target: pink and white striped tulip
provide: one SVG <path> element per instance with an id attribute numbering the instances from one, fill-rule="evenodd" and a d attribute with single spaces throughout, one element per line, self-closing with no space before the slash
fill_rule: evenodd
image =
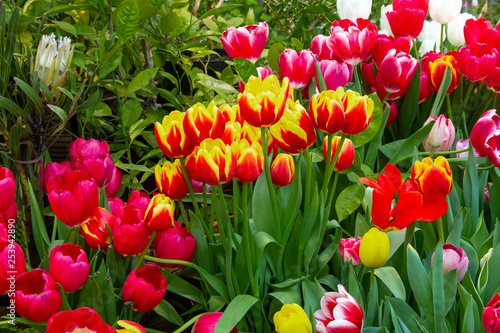
<path id="1" fill-rule="evenodd" d="M 452 147 L 453 143 L 455 139 L 455 129 L 453 124 L 451 120 L 442 115 L 438 117 L 431 115 L 424 123 L 423 127 L 432 121 L 436 121 L 435 122 L 428 136 L 423 140 L 423 144 L 424 148 L 427 152 L 440 152 L 449 151 Z"/>
<path id="2" fill-rule="evenodd" d="M 299 52 L 290 49 L 286 49 L 281 54 L 279 58 L 280 77 L 288 77 L 290 82 L 291 87 L 298 90 L 303 89 L 307 85 L 314 75 L 316 70 L 315 63 L 312 52 L 303 50 Z"/>

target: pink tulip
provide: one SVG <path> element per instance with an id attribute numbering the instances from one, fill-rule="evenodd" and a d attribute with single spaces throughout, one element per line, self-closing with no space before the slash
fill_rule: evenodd
<path id="1" fill-rule="evenodd" d="M 357 18 L 356 23 L 348 19 L 332 22 L 331 35 L 327 42 L 328 47 L 332 50 L 334 54 L 347 63 L 353 66 L 355 66 L 364 60 L 372 49 L 378 34 L 378 28 L 368 20 Z"/>
<path id="2" fill-rule="evenodd" d="M 323 60 L 319 62 L 321 72 L 325 81 L 326 86 L 327 90 L 335 90 L 339 87 L 344 87 L 347 83 L 351 82 L 353 73 L 353 67 L 348 64 L 343 62 L 339 62 L 335 60 Z M 316 80 L 318 89 L 319 89 L 319 79 Z"/>
<path id="3" fill-rule="evenodd" d="M 487 333 L 496 333 L 500 332 L 500 294 L 496 293 L 488 303 L 486 307 L 484 308 L 482 316 L 482 321 L 484 328 Z"/>
<path id="4" fill-rule="evenodd" d="M 64 161 L 60 163 L 54 162 L 49 162 L 46 166 L 44 172 L 44 184 L 47 184 L 48 180 L 54 176 L 66 174 L 72 171 L 73 171 L 73 167 L 72 167 L 70 162 L 68 161 Z"/>
<path id="5" fill-rule="evenodd" d="M 212 313 L 208 313 L 203 315 L 197 319 L 193 326 L 191 333 L 213 333 L 215 328 L 223 313 L 221 312 L 216 312 Z M 234 327 L 229 333 L 238 333 L 237 327 Z"/>
<path id="6" fill-rule="evenodd" d="M 38 322 L 42 322 L 46 321 L 59 310 L 62 304 L 62 298 L 56 283 L 49 273 L 39 268 L 20 274 L 16 280 L 14 297 L 17 313 L 26 318 Z"/>
<path id="7" fill-rule="evenodd" d="M 381 96 L 385 97 L 385 94 L 390 93 L 390 98 L 395 99 L 406 94 L 410 83 L 414 76 L 418 68 L 419 62 L 407 53 L 403 52 L 399 52 L 395 49 L 390 49 L 381 63 L 376 79 L 377 87 Z"/>
<path id="8" fill-rule="evenodd" d="M 75 165 L 76 161 L 82 159 L 87 156 L 93 156 L 93 157 L 104 154 L 109 154 L 109 147 L 107 141 L 100 141 L 93 139 L 86 140 L 83 138 L 79 138 L 70 143 L 70 156 L 72 165 Z"/>
<path id="9" fill-rule="evenodd" d="M 484 82 L 487 87 L 492 90 L 496 93 L 498 93 L 499 98 L 500 100 L 500 59 L 497 63 L 497 65 L 492 71 L 485 79 Z"/>
<path id="10" fill-rule="evenodd" d="M 288 77 L 290 81 L 290 86 L 295 89 L 300 90 L 304 88 L 307 85 L 314 75 L 316 70 L 315 63 L 312 53 L 304 50 L 299 52 L 290 49 L 286 49 L 281 54 L 279 58 L 279 65 L 281 78 Z"/>
<path id="11" fill-rule="evenodd" d="M 98 333 L 116 333 L 116 330 L 112 327 L 104 322 L 102 318 L 94 309 L 86 307 L 82 307 L 71 311 L 62 311 L 55 314 L 48 320 L 46 333 L 71 333 L 75 332 Z"/>
<path id="12" fill-rule="evenodd" d="M 133 310 L 140 312 L 147 312 L 153 310 L 162 300 L 166 292 L 167 282 L 166 278 L 162 275 L 161 271 L 157 266 L 149 265 L 143 265 L 138 269 L 134 269 L 128 276 L 122 288 L 122 296 L 124 302 L 133 302 Z"/>
<path id="13" fill-rule="evenodd" d="M 111 177 L 106 183 L 105 189 L 106 195 L 108 198 L 112 197 L 116 195 L 120 189 L 122 182 L 123 176 L 121 171 L 115 166 L 112 173 Z"/>
<path id="14" fill-rule="evenodd" d="M 466 148 L 469 148 L 469 144 L 470 140 L 468 139 L 464 139 L 466 140 L 457 140 L 455 148 L 457 150 L 462 150 Z M 458 158 L 467 158 L 468 156 L 468 152 L 463 152 L 461 153 L 457 153 L 456 156 Z M 479 157 L 478 153 L 473 149 L 475 158 L 476 157 Z"/>
<path id="15" fill-rule="evenodd" d="M 151 200 L 148 194 L 142 191 L 138 190 L 133 190 L 127 202 L 127 205 L 131 205 L 137 207 L 140 211 L 142 215 L 139 216 L 143 218 Z"/>
<path id="16" fill-rule="evenodd" d="M 496 114 L 495 110 L 494 109 L 486 111 L 480 118 L 474 126 L 471 132 L 470 140 L 475 150 L 481 156 L 487 156 L 495 166 L 500 166 L 500 116 Z"/>
<path id="17" fill-rule="evenodd" d="M 18 214 L 16 201 L 14 200 L 6 211 L 2 213 L 0 213 L 0 225 L 3 225 L 7 230 L 10 222 L 14 221 L 14 226 L 15 226 Z"/>
<path id="18" fill-rule="evenodd" d="M 70 227 L 77 227 L 87 222 L 94 213 L 98 206 L 99 198 L 98 185 L 88 175 L 81 171 L 76 170 L 64 175 L 59 175 L 48 180 L 47 187 L 49 202 L 57 218 Z"/>
<path id="19" fill-rule="evenodd" d="M 341 239 L 339 246 L 339 251 L 343 259 L 344 263 L 351 262 L 354 267 L 360 263 L 361 263 L 359 256 L 359 249 L 362 237 L 355 238 L 351 237 L 352 238 Z"/>
<path id="20" fill-rule="evenodd" d="M 71 293 L 74 292 L 82 287 L 86 281 L 89 274 L 89 265 L 87 256 L 83 248 L 77 245 L 69 243 L 65 243 L 61 245 L 57 245 L 51 250 L 50 257 L 50 273 L 54 280 L 60 284 L 65 292 Z"/>
<path id="21" fill-rule="evenodd" d="M 419 103 L 426 101 L 430 96 L 433 91 L 433 88 L 430 80 L 429 75 L 426 71 L 422 70 L 420 76 L 420 86 L 419 99 Z"/>
<path id="22" fill-rule="evenodd" d="M 455 139 L 455 129 L 453 123 L 443 115 L 441 115 L 438 117 L 431 115 L 424 123 L 423 127 L 432 121 L 435 121 L 433 126 L 430 132 L 427 137 L 423 140 L 423 144 L 424 148 L 427 152 L 440 152 L 449 151 L 452 147 L 453 143 Z"/>
<path id="23" fill-rule="evenodd" d="M 136 256 L 140 254 L 146 247 L 150 236 L 152 232 L 147 226 L 146 222 L 144 220 L 144 213 L 139 208 L 128 204 L 117 212 L 113 225 L 112 233 L 113 235 L 113 242 L 116 252 L 122 255 L 127 256 L 127 255 Z"/>
<path id="24" fill-rule="evenodd" d="M 231 27 L 224 31 L 220 39 L 223 46 L 227 53 L 232 59 L 243 58 L 255 63 L 259 58 L 266 45 L 268 37 L 269 31 L 267 23 L 262 23 L 262 22 L 257 25 L 250 25 L 238 28 Z"/>
<path id="25" fill-rule="evenodd" d="M 481 31 L 488 29 L 492 29 L 492 25 L 490 21 L 486 21 L 484 17 L 477 19 L 468 19 L 465 24 L 464 29 L 464 36 L 466 45 L 472 44 L 477 42 L 478 37 Z"/>
<path id="26" fill-rule="evenodd" d="M 409 54 L 411 47 L 411 40 L 405 37 L 401 37 L 394 39 L 393 37 L 381 34 L 379 34 L 374 44 L 373 49 L 373 59 L 379 68 L 383 60 L 388 53 L 391 49 L 395 49 L 396 51 L 403 52 Z"/>
<path id="27" fill-rule="evenodd" d="M 99 188 L 101 188 L 110 181 L 113 175 L 114 170 L 115 166 L 109 154 L 101 154 L 96 156 L 86 156 L 81 159 L 76 160 L 74 164 L 76 170 L 80 170 L 84 172 L 88 175 L 95 180 Z"/>
<path id="28" fill-rule="evenodd" d="M 24 254 L 18 243 L 8 241 L 8 233 L 4 226 L 0 224 L 0 295 L 6 294 L 11 290 L 15 289 L 13 284 L 15 280 L 15 278 L 26 271 L 26 262 Z M 16 229 L 9 229 L 11 234 Z"/>
<path id="29" fill-rule="evenodd" d="M 389 116 L 387 120 L 385 128 L 386 128 L 395 122 L 398 116 L 398 110 L 397 103 L 393 100 L 389 100 L 386 102 L 388 102 L 390 107 L 389 110 Z M 387 111 L 385 107 L 384 110 L 385 113 Z"/>
<path id="30" fill-rule="evenodd" d="M 0 197 L 0 212 L 6 212 L 15 200 L 15 182 L 14 177 L 11 171 L 7 167 L 0 166 L 0 193 L 3 193 Z"/>
<path id="31" fill-rule="evenodd" d="M 458 52 L 457 62 L 458 68 L 462 73 L 465 76 L 472 82 L 479 81 L 484 79 L 492 72 L 496 65 L 499 58 L 499 53 L 497 49 L 482 43 L 473 43 L 460 48 Z"/>
<path id="32" fill-rule="evenodd" d="M 108 199 L 108 202 L 110 209 L 111 214 L 115 214 L 125 205 L 122 199 L 121 198 L 113 197 Z"/>
<path id="33" fill-rule="evenodd" d="M 316 327 L 316 331 L 319 333 L 334 332 L 361 332 L 363 326 L 364 316 L 362 309 L 356 300 L 347 292 L 343 286 L 339 284 L 338 287 L 339 292 L 328 292 L 321 298 L 321 309 L 316 311 L 314 315 L 317 322 Z"/>
<path id="34" fill-rule="evenodd" d="M 310 50 L 314 55 L 316 59 L 320 62 L 324 60 L 340 60 L 334 54 L 327 44 L 329 37 L 321 34 L 317 34 L 312 40 L 310 44 Z"/>
<path id="35" fill-rule="evenodd" d="M 457 268 L 458 273 L 457 277 L 459 282 L 463 279 L 468 269 L 469 261 L 467 255 L 463 249 L 459 247 L 457 247 L 450 243 L 445 243 L 447 244 L 443 244 L 443 275 Z M 431 260 L 431 266 L 433 263 L 434 253 Z"/>
<path id="36" fill-rule="evenodd" d="M 152 245 L 154 256 L 158 258 L 188 261 L 192 261 L 196 247 L 196 242 L 187 229 L 182 227 L 179 222 L 175 221 L 174 226 L 164 231 L 158 233 L 155 238 Z M 169 268 L 173 270 L 183 269 L 184 265 L 166 264 L 159 264 L 163 267 Z"/>

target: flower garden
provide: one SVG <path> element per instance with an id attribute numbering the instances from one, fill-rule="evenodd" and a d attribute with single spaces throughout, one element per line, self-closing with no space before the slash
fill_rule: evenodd
<path id="1" fill-rule="evenodd" d="M 0 158 L 0 331 L 5 332 L 165 333 L 196 332 L 316 333 L 349 332 L 500 332 L 500 29 L 498 4 L 450 0 L 421 0 L 253 1 L 201 1 L 173 0 L 63 1 L 23 0 L 0 5 Z"/>

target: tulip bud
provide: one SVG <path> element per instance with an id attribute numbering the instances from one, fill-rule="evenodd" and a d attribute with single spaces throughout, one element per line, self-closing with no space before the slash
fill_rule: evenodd
<path id="1" fill-rule="evenodd" d="M 450 243 L 445 243 L 447 244 L 443 244 L 443 275 L 457 268 L 457 273 L 458 281 L 461 282 L 465 275 L 468 269 L 469 261 L 467 255 L 463 249 L 459 247 L 457 247 Z M 433 264 L 434 252 L 431 261 L 431 265 Z"/>
<path id="2" fill-rule="evenodd" d="M 73 141 L 72 141 L 69 148 L 70 152 L 70 157 L 72 165 L 74 168 L 77 161 L 82 159 L 87 156 L 95 157 L 99 155 L 104 155 L 109 154 L 109 144 L 105 141 L 100 141 L 93 139 L 86 140 L 83 138 L 79 138 Z"/>
<path id="3" fill-rule="evenodd" d="M 295 173 L 295 166 L 293 158 L 291 155 L 281 153 L 276 156 L 270 167 L 271 178 L 274 185 L 282 187 L 290 184 L 293 180 Z"/>
<path id="4" fill-rule="evenodd" d="M 124 302 L 133 302 L 133 310 L 140 312 L 147 312 L 153 310 L 162 300 L 166 292 L 167 282 L 166 278 L 162 275 L 161 270 L 156 266 L 148 265 L 144 265 L 138 269 L 134 269 L 128 276 L 122 288 L 122 296 Z"/>
<path id="5" fill-rule="evenodd" d="M 83 286 L 86 281 L 89 274 L 89 265 L 87 256 L 83 248 L 77 245 L 69 243 L 65 243 L 61 245 L 57 245 L 51 250 L 50 257 L 50 274 L 54 279 L 57 282 L 61 285 L 64 291 L 70 293 L 74 292 Z"/>
<path id="6" fill-rule="evenodd" d="M 150 230 L 157 231 L 161 231 L 169 229 L 173 226 L 174 218 L 175 205 L 173 201 L 168 197 L 163 194 L 157 194 L 152 198 L 148 207 L 145 213 L 145 221 Z"/>
<path id="7" fill-rule="evenodd" d="M 346 63 L 334 60 L 323 60 L 319 62 L 321 73 L 323 76 L 327 90 L 335 91 L 337 88 L 345 86 L 347 83 L 351 82 L 353 73 L 353 67 Z M 320 89 L 319 84 L 319 79 L 316 80 L 318 90 Z M 318 77 L 317 73 L 315 77 Z"/>
<path id="8" fill-rule="evenodd" d="M 273 321 L 275 326 L 276 333 L 312 333 L 312 328 L 311 323 L 309 319 L 303 309 L 298 304 L 292 303 L 294 304 L 284 304 L 280 311 L 276 312 L 273 317 Z"/>
<path id="9" fill-rule="evenodd" d="M 183 228 L 179 222 L 175 221 L 173 227 L 157 234 L 152 245 L 154 256 L 158 258 L 188 261 L 192 261 L 196 247 L 196 240 L 191 235 L 187 228 Z M 184 267 L 183 265 L 167 264 L 159 264 L 162 266 L 174 270 L 178 270 Z"/>
<path id="10" fill-rule="evenodd" d="M 16 307 L 16 312 L 20 315 L 30 320 L 37 322 L 42 322 L 46 321 L 61 308 L 62 302 L 62 298 L 58 286 L 50 274 L 39 268 L 23 273 L 16 278 L 16 287 L 14 295 L 14 299 Z"/>
<path id="11" fill-rule="evenodd" d="M 423 126 L 427 125 L 430 121 L 435 121 L 433 126 L 428 136 L 423 140 L 423 144 L 424 148 L 427 152 L 440 152 L 449 151 L 451 148 L 455 139 L 455 129 L 453 123 L 443 115 L 441 115 L 438 117 L 432 115 L 425 121 Z"/>
<path id="12" fill-rule="evenodd" d="M 341 239 L 339 246 L 339 252 L 343 259 L 344 263 L 351 262 L 354 267 L 360 263 L 359 250 L 362 238 L 362 237 L 355 238 L 351 237 L 352 238 Z"/>
<path id="13" fill-rule="evenodd" d="M 66 174 L 72 171 L 73 171 L 73 169 L 70 162 L 68 161 L 64 161 L 60 163 L 54 162 L 50 162 L 45 166 L 44 175 L 44 185 L 47 184 L 48 180 L 53 177 L 56 176 Z"/>
<path id="14" fill-rule="evenodd" d="M 500 294 L 496 293 L 488 303 L 486 307 L 484 308 L 482 316 L 482 322 L 485 329 L 487 333 L 494 333 L 499 332 L 500 328 Z"/>
<path id="15" fill-rule="evenodd" d="M 462 7 L 462 0 L 449 0 L 445 1 L 439 0 L 429 0 L 429 14 L 433 20 L 438 22 L 441 24 L 445 24 L 450 22 L 456 18 L 460 14 Z"/>
<path id="16" fill-rule="evenodd" d="M 337 160 L 335 164 L 334 169 L 337 173 L 345 170 L 349 168 L 352 164 L 354 160 L 355 151 L 354 146 L 351 140 L 346 138 L 343 143 L 342 147 Z M 341 136 L 334 136 L 332 139 L 330 162 L 329 164 L 333 163 L 333 160 L 336 153 L 341 140 Z M 323 143 L 323 150 L 324 160 L 327 161 L 328 155 L 328 136 L 325 136 Z"/>
<path id="17" fill-rule="evenodd" d="M 90 177 L 95 180 L 99 188 L 101 188 L 111 180 L 115 167 L 114 163 L 109 154 L 103 154 L 95 156 L 86 156 L 81 159 L 77 160 L 75 164 L 75 169 L 80 170 L 86 173 Z"/>
<path id="18" fill-rule="evenodd" d="M 191 333 L 213 333 L 215 328 L 223 313 L 221 312 L 216 312 L 212 313 L 208 313 L 203 315 L 196 320 L 193 326 Z M 239 333 L 236 325 L 229 333 Z"/>
<path id="19" fill-rule="evenodd" d="M 318 96 L 318 94 L 313 95 L 309 103 L 309 112 L 312 123 L 316 128 L 325 133 L 334 134 L 341 130 L 344 124 L 345 117 L 344 108 L 342 101 L 337 94 L 336 91 L 327 90 L 322 92 Z"/>
<path id="20" fill-rule="evenodd" d="M 363 237 L 359 249 L 359 255 L 361 262 L 367 267 L 380 267 L 384 265 L 387 261 L 389 257 L 390 248 L 390 244 L 389 239 L 386 233 L 379 230 L 378 228 L 372 227 Z"/>
<path id="21" fill-rule="evenodd" d="M 94 216 L 85 224 L 81 226 L 81 233 L 84 239 L 89 247 L 96 250 L 101 250 L 106 252 L 108 247 L 111 242 L 110 236 L 107 227 L 108 225 L 111 231 L 112 230 L 115 217 L 112 213 L 108 212 L 106 209 L 99 207 L 96 212 Z"/>
<path id="22" fill-rule="evenodd" d="M 487 262 L 489 261 L 493 253 L 493 248 L 490 248 L 486 254 L 481 258 L 480 263 L 480 267 L 479 271 L 483 268 L 486 263 Z"/>
<path id="23" fill-rule="evenodd" d="M 136 207 L 140 210 L 139 217 L 143 218 L 146 210 L 149 205 L 151 199 L 150 198 L 148 194 L 143 191 L 137 190 L 133 190 L 129 197 L 127 201 L 127 205 L 130 205 Z"/>
<path id="24" fill-rule="evenodd" d="M 247 183 L 255 180 L 262 174 L 264 167 L 264 158 L 262 148 L 259 142 L 255 141 L 251 146 L 246 139 L 243 139 L 238 142 L 233 142 L 231 149 L 234 155 L 236 163 L 234 178 L 244 183 Z"/>
<path id="25" fill-rule="evenodd" d="M 454 19 L 448 23 L 448 31 L 447 36 L 450 43 L 457 47 L 459 47 L 465 44 L 464 28 L 467 20 L 476 18 L 474 16 L 468 13 L 461 13 Z"/>

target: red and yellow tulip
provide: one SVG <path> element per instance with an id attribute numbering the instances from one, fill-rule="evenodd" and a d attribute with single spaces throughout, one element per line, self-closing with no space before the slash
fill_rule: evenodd
<path id="1" fill-rule="evenodd" d="M 156 140 L 162 152 L 168 157 L 173 158 L 186 157 L 191 153 L 196 145 L 196 141 L 188 137 L 183 128 L 183 121 L 186 114 L 178 111 L 172 111 L 171 113 L 163 118 L 162 123 L 156 122 L 155 125 L 155 132 Z"/>
<path id="2" fill-rule="evenodd" d="M 199 144 L 202 141 L 207 138 L 215 139 L 221 137 L 224 132 L 226 121 L 220 109 L 216 105 L 212 100 L 206 108 L 202 103 L 197 103 L 186 111 L 183 121 L 183 126 L 186 136 Z"/>
<path id="3" fill-rule="evenodd" d="M 255 141 L 251 144 L 245 139 L 243 139 L 238 142 L 234 142 L 231 146 L 231 151 L 233 152 L 236 164 L 234 173 L 234 177 L 241 182 L 246 183 L 256 180 L 263 171 L 264 167 L 264 158 L 261 144 L 257 141 Z"/>
<path id="4" fill-rule="evenodd" d="M 185 197 L 189 191 L 185 179 L 180 160 L 176 159 L 173 163 L 168 161 L 167 161 L 161 166 L 157 165 L 154 172 L 155 176 L 156 183 L 159 191 L 170 198 L 175 200 L 179 200 Z"/>
<path id="5" fill-rule="evenodd" d="M 444 198 L 450 193 L 453 185 L 452 171 L 446 158 L 442 156 L 438 156 L 434 162 L 429 156 L 421 161 L 416 161 L 412 168 L 411 175 L 415 188 L 425 196 L 438 195 Z"/>

